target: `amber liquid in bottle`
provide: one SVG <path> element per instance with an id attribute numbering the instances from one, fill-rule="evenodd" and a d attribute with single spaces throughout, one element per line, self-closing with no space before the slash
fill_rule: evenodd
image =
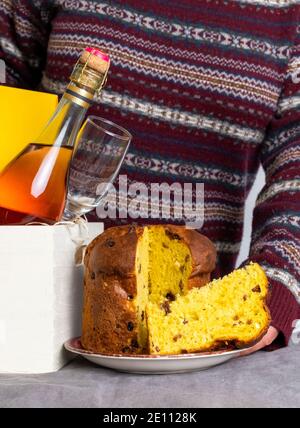
<path id="1" fill-rule="evenodd" d="M 60 220 L 64 209 L 69 164 L 72 156 L 75 139 L 86 113 L 86 109 L 63 96 L 56 111 L 38 138 L 24 149 L 0 174 L 0 218 L 0 224 L 24 224 L 34 221 L 43 222 L 52 224 Z"/>
<path id="2" fill-rule="evenodd" d="M 0 174 L 0 225 L 11 224 L 25 224 L 31 221 L 43 221 L 51 224 L 61 220 L 65 205 L 69 167 L 77 135 L 82 124 L 87 110 L 90 106 L 96 91 L 101 89 L 105 81 L 109 65 L 109 59 L 107 55 L 94 48 L 86 48 L 81 55 L 72 72 L 69 83 L 53 115 L 39 136 L 20 153 Z"/>
<path id="3" fill-rule="evenodd" d="M 5 169 L 0 176 L 0 186 L 1 190 L 0 201 L 0 206 L 4 206 L 7 208 L 0 211 L 0 224 L 16 223 L 21 224 L 36 219 L 48 221 L 58 221 L 61 217 L 64 208 L 64 204 L 66 193 L 68 168 L 72 155 L 72 147 L 68 146 L 49 146 L 41 144 L 30 144 Z M 18 212 L 18 207 L 22 207 L 22 212 Z M 34 217 L 29 214 L 35 213 Z"/>

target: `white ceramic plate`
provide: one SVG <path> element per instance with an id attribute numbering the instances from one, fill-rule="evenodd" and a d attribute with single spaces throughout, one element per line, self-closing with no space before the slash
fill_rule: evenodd
<path id="1" fill-rule="evenodd" d="M 97 354 L 87 351 L 82 348 L 80 337 L 68 340 L 64 346 L 68 351 L 82 356 L 88 360 L 98 365 L 123 372 L 137 373 L 142 374 L 162 374 L 179 373 L 203 370 L 223 363 L 237 356 L 241 352 L 240 350 L 187 354 L 162 356 L 142 355 L 106 354 Z"/>

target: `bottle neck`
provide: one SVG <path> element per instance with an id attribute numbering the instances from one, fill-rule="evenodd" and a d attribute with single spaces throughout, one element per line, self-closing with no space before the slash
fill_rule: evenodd
<path id="1" fill-rule="evenodd" d="M 67 87 L 63 97 L 64 98 L 76 104 L 85 109 L 89 108 L 93 100 L 94 95 L 94 91 L 90 90 L 88 90 L 82 86 L 73 82 L 71 82 Z"/>
<path id="2" fill-rule="evenodd" d="M 79 86 L 71 82 L 68 86 L 59 103 L 56 110 L 46 126 L 36 141 L 39 144 L 51 145 L 60 147 L 61 146 L 66 146 L 73 147 L 75 143 L 77 135 L 85 117 L 87 109 L 90 107 L 94 94 Z"/>

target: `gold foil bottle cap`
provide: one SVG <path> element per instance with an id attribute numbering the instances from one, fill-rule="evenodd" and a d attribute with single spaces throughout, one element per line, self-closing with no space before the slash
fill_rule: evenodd
<path id="1" fill-rule="evenodd" d="M 82 53 L 72 73 L 71 77 L 71 81 L 92 91 L 92 92 L 99 91 L 102 89 L 106 82 L 108 70 L 110 65 L 110 61 L 109 56 L 105 53 L 96 48 L 92 47 L 87 47 Z"/>

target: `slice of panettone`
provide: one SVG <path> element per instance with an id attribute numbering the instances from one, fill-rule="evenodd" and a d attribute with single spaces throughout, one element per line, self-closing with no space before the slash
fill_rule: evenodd
<path id="1" fill-rule="evenodd" d="M 246 267 L 236 270 L 224 277 L 213 281 L 201 288 L 191 290 L 185 295 L 181 296 L 177 295 L 173 302 L 168 301 L 161 305 L 149 303 L 147 307 L 147 324 L 149 336 L 149 346 L 151 354 L 172 354 L 210 351 L 222 349 L 247 347 L 256 343 L 266 332 L 270 323 L 270 314 L 266 304 L 268 293 L 268 281 L 264 271 L 257 263 L 252 263 Z"/>

